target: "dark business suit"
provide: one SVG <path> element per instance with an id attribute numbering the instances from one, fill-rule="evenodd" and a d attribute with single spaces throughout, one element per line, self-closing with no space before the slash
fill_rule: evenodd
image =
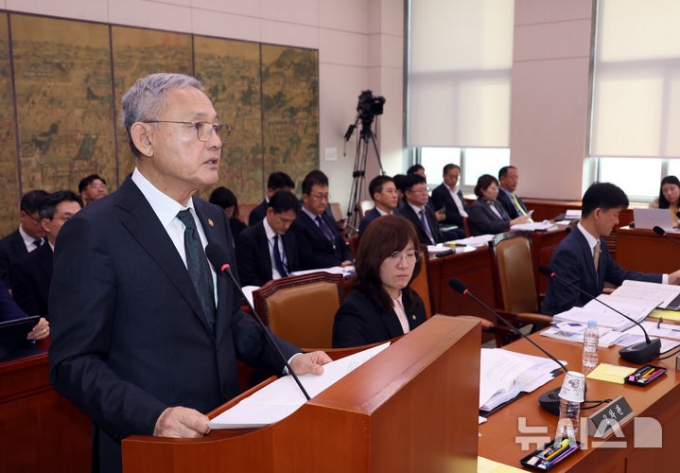
<path id="1" fill-rule="evenodd" d="M 344 299 L 335 316 L 333 328 L 333 347 L 338 348 L 356 346 L 386 341 L 404 334 L 400 323 L 394 310 L 390 309 L 386 311 L 379 308 L 372 299 L 360 290 L 355 289 Z M 406 311 L 406 315 L 411 331 L 427 320 L 423 300 L 416 294 L 417 299 L 415 308 L 411 311 Z M 404 307 L 408 307 L 408 297 L 404 291 L 403 299 Z"/>
<path id="2" fill-rule="evenodd" d="M 360 223 L 359 228 L 359 238 L 366 230 L 366 229 L 371 222 L 383 215 L 375 207 L 365 214 Z M 396 209 L 392 211 L 391 215 L 395 215 L 399 216 L 400 214 Z"/>
<path id="3" fill-rule="evenodd" d="M 462 228 L 464 219 L 451 195 L 449 188 L 443 182 L 433 190 L 430 200 L 431 205 L 434 210 L 437 211 L 443 208 L 445 209 L 445 220 L 439 224 L 457 225 Z M 462 203 L 464 210 L 468 213 L 469 209 L 463 196 L 461 191 L 458 189 L 457 194 Z"/>
<path id="4" fill-rule="evenodd" d="M 0 322 L 21 319 L 27 317 L 27 313 L 23 312 L 9 293 L 7 288 L 4 283 L 0 280 Z"/>
<path id="5" fill-rule="evenodd" d="M 510 193 L 499 187 L 499 192 L 497 197 L 497 201 L 502 205 L 511 220 L 515 218 L 519 217 L 523 215 L 528 215 L 527 209 L 520 197 L 516 196 L 520 206 L 523 210 L 525 214 L 521 214 L 517 209 L 512 200 Z"/>
<path id="6" fill-rule="evenodd" d="M 550 264 L 551 269 L 561 278 L 565 279 L 587 293 L 597 297 L 602 293 L 605 281 L 617 286 L 627 279 L 659 283 L 663 280 L 661 274 L 649 274 L 633 271 L 624 270 L 612 259 L 604 239 L 600 239 L 601 250 L 597 274 L 594 265 L 593 254 L 585 237 L 579 229 L 575 228 L 560 243 L 551 257 Z M 543 313 L 549 315 L 554 315 L 576 306 L 582 306 L 589 302 L 591 298 L 552 277 L 549 281 L 542 309 Z"/>
<path id="7" fill-rule="evenodd" d="M 268 201 L 265 199 L 259 204 L 251 210 L 248 219 L 248 226 L 252 227 L 253 226 L 260 222 L 265 218 L 267 210 L 268 205 Z"/>
<path id="8" fill-rule="evenodd" d="M 24 312 L 30 316 L 35 315 L 48 316 L 48 307 L 49 289 L 53 271 L 53 252 L 49 243 L 45 243 L 40 247 L 24 256 L 12 265 L 12 274 L 13 284 L 12 295 Z"/>
<path id="9" fill-rule="evenodd" d="M 270 253 L 270 242 L 267 237 L 263 222 L 263 220 L 253 226 L 249 227 L 236 237 L 236 252 L 240 281 L 243 286 L 251 285 L 256 286 L 261 286 L 272 279 L 272 265 Z M 288 232 L 284 235 L 278 235 L 283 244 L 288 273 L 299 270 L 299 262 L 297 245 L 294 233 Z"/>
<path id="10" fill-rule="evenodd" d="M 298 246 L 301 269 L 311 269 L 326 268 L 340 265 L 344 261 L 353 260 L 347 245 L 338 230 L 336 222 L 327 217 L 326 213 L 321 214 L 327 226 L 333 234 L 335 249 L 333 244 L 310 216 L 301 209 L 289 230 L 295 234 Z"/>
<path id="11" fill-rule="evenodd" d="M 12 263 L 29 253 L 18 229 L 0 240 L 0 280 L 2 280 L 8 288 L 12 289 L 11 267 Z"/>
<path id="12" fill-rule="evenodd" d="M 63 226 L 57 240 L 49 305 L 51 318 L 50 381 L 57 390 L 91 418 L 94 424 L 94 466 L 106 471 L 121 471 L 120 439 L 133 434 L 152 435 L 158 417 L 169 406 L 182 406 L 206 413 L 240 393 L 236 369 L 236 359 L 252 366 L 263 366 L 275 372 L 282 372 L 282 363 L 269 346 L 253 319 L 240 310 L 242 298 L 227 276 L 218 272 L 216 289 L 218 297 L 214 332 L 208 325 L 189 274 L 172 240 L 138 187 L 129 177 L 116 192 L 83 209 Z M 195 208 L 208 242 L 223 247 L 233 268 L 235 261 L 233 241 L 225 213 L 221 208 L 194 197 Z M 286 359 L 299 350 L 286 342 L 277 339 Z"/>
<path id="13" fill-rule="evenodd" d="M 434 244 L 430 240 L 425 229 L 422 224 L 420 217 L 407 202 L 403 207 L 399 209 L 399 214 L 412 222 L 416 229 L 420 243 L 430 245 Z M 437 221 L 433 211 L 426 205 L 423 208 L 428 225 L 434 239 L 434 243 L 438 243 L 443 241 L 443 238 L 439 231 Z"/>
<path id="14" fill-rule="evenodd" d="M 470 207 L 468 215 L 468 221 L 472 235 L 474 236 L 486 234 L 495 234 L 500 233 L 510 228 L 510 220 L 507 214 L 501 205 L 496 201 L 488 201 L 481 199 L 477 199 Z M 492 204 L 505 219 L 499 217 L 490 207 Z"/>

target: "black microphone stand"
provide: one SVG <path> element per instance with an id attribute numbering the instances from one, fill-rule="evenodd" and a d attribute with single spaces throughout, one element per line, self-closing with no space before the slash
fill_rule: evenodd
<path id="1" fill-rule="evenodd" d="M 646 340 L 623 348 L 619 352 L 620 356 L 625 360 L 635 364 L 644 364 L 658 357 L 660 353 L 661 345 L 661 340 L 657 338 L 655 339 L 650 339 L 647 332 L 640 323 L 600 300 L 596 297 L 558 275 L 547 266 L 539 266 L 539 272 L 549 278 L 553 278 L 560 282 L 565 284 L 599 303 L 630 321 L 639 326 L 643 332 Z"/>
<path id="2" fill-rule="evenodd" d="M 503 317 L 469 291 L 463 282 L 454 277 L 449 280 L 449 286 L 455 291 L 459 293 L 470 297 L 481 306 L 500 320 L 506 325 L 515 333 L 526 340 L 560 366 L 566 375 L 568 371 L 566 368 L 559 360 L 536 343 L 532 339 L 528 337 Z M 541 395 L 539 401 L 542 408 L 555 415 L 559 415 L 559 409 L 561 400 L 559 397 L 560 388 L 555 388 Z"/>
<path id="3" fill-rule="evenodd" d="M 219 246 L 211 243 L 207 245 L 205 249 L 208 259 L 216 270 L 221 271 L 229 277 L 247 304 L 264 334 L 269 344 L 282 360 L 288 371 L 291 375 L 308 401 L 311 399 L 309 395 L 303 386 L 297 375 L 291 367 L 278 346 L 273 339 L 268 329 L 267 329 L 252 305 L 241 289 L 240 285 L 234 276 L 228 261 L 229 259 L 227 253 Z"/>

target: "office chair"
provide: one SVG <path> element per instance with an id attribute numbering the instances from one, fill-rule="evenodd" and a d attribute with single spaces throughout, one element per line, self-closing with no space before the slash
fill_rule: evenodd
<path id="1" fill-rule="evenodd" d="M 540 298 L 537 289 L 532 256 L 530 232 L 505 232 L 497 235 L 489 242 L 489 246 L 493 261 L 497 312 L 506 317 L 518 328 L 531 324 L 538 326 L 545 326 L 552 324 L 552 317 L 540 314 Z M 506 342 L 515 337 L 508 333 Z"/>
<path id="2" fill-rule="evenodd" d="M 270 281 L 259 289 L 253 292 L 254 306 L 264 323 L 277 335 L 300 347 L 311 348 L 324 348 L 332 346 L 332 332 L 334 317 L 344 296 L 344 276 L 321 272 L 316 272 L 299 276 L 292 276 Z"/>

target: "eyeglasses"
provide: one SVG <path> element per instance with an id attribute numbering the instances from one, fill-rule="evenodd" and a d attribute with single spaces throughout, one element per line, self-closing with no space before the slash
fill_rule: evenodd
<path id="1" fill-rule="evenodd" d="M 395 264 L 400 263 L 405 259 L 409 263 L 415 263 L 419 261 L 421 257 L 421 253 L 418 251 L 409 251 L 404 253 L 402 252 L 396 251 L 389 255 L 387 259 L 391 261 L 391 262 Z"/>
<path id="2" fill-rule="evenodd" d="M 147 120 L 142 123 L 169 123 L 191 125 L 197 130 L 197 139 L 202 142 L 206 142 L 211 139 L 213 131 L 217 134 L 224 143 L 226 143 L 230 136 L 233 130 L 233 126 L 226 124 L 217 124 L 206 121 L 179 121 L 157 120 Z"/>
<path id="3" fill-rule="evenodd" d="M 319 193 L 317 194 L 308 194 L 314 199 L 320 201 L 329 201 L 330 197 L 331 197 L 330 194 L 323 194 Z"/>
<path id="4" fill-rule="evenodd" d="M 428 190 L 425 186 L 425 188 L 412 188 L 406 191 L 408 192 L 424 194 L 428 194 Z"/>

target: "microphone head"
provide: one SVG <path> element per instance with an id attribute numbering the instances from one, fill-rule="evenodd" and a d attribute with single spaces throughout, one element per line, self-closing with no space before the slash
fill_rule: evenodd
<path id="1" fill-rule="evenodd" d="M 229 257 L 228 253 L 220 246 L 216 244 L 210 243 L 205 248 L 206 255 L 208 259 L 212 265 L 217 271 L 221 271 L 230 270 Z"/>
<path id="2" fill-rule="evenodd" d="M 540 273 L 547 277 L 552 278 L 554 275 L 554 273 L 551 268 L 547 266 L 541 265 L 538 269 Z"/>
<path id="3" fill-rule="evenodd" d="M 455 291 L 461 294 L 464 294 L 467 289 L 466 285 L 463 282 L 456 278 L 451 278 L 449 281 L 449 286 Z"/>
<path id="4" fill-rule="evenodd" d="M 680 218 L 680 211 L 679 211 L 677 212 L 676 213 L 676 217 Z"/>
<path id="5" fill-rule="evenodd" d="M 653 229 L 654 232 L 658 235 L 664 237 L 666 233 L 662 228 L 658 226 L 654 226 Z"/>

